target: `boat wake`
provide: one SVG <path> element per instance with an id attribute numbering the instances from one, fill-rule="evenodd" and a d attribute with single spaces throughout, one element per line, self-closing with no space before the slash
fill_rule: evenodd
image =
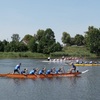
<path id="1" fill-rule="evenodd" d="M 88 72 L 90 70 L 84 70 L 86 71 L 82 71 L 82 74 Z"/>

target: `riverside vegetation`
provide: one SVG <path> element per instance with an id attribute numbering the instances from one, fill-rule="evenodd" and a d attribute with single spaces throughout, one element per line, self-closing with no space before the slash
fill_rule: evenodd
<path id="1" fill-rule="evenodd" d="M 0 52 L 0 58 L 47 58 L 49 56 L 53 58 L 59 57 L 58 58 L 63 56 L 70 57 L 80 57 L 87 58 L 91 58 L 98 57 L 96 55 L 89 52 L 90 51 L 85 48 L 87 47 L 81 46 L 67 46 L 69 47 L 64 47 L 62 51 L 60 52 L 56 52 L 48 54 L 38 53 L 34 53 L 29 51 L 25 52 Z"/>
<path id="2" fill-rule="evenodd" d="M 30 58 L 28 57 L 37 58 L 47 58 L 48 56 L 53 57 L 71 56 L 72 57 L 93 57 L 100 56 L 100 28 L 98 29 L 92 26 L 89 26 L 88 29 L 89 30 L 85 32 L 85 36 L 79 35 L 81 34 L 76 34 L 76 36 L 75 37 L 71 37 L 69 33 L 65 32 L 63 32 L 61 40 L 64 45 L 62 45 L 58 42 L 56 41 L 54 32 L 49 28 L 45 30 L 38 30 L 36 34 L 34 34 L 34 36 L 28 34 L 24 36 L 24 37 L 21 41 L 19 35 L 20 34 L 13 34 L 11 38 L 12 38 L 12 40 L 11 42 L 4 40 L 5 41 L 0 41 L 0 57 L 2 58 L 25 57 Z"/>

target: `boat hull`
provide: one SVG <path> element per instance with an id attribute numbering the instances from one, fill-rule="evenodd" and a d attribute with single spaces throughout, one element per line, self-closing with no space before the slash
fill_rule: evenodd
<path id="1" fill-rule="evenodd" d="M 32 75 L 26 74 L 28 75 L 22 74 L 10 74 L 12 73 L 4 74 L 0 74 L 0 77 L 15 78 L 24 79 L 30 79 L 43 78 L 47 78 L 60 77 L 73 77 L 77 76 L 81 74 L 81 72 L 72 72 L 74 73 L 69 73 L 55 74 L 45 74 L 47 75 L 43 74 L 39 75 L 40 74 Z"/>
<path id="2" fill-rule="evenodd" d="M 73 64 L 76 66 L 100 66 L 100 64 Z"/>

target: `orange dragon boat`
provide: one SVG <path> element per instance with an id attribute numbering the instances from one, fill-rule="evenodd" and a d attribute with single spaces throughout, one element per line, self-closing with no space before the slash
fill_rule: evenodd
<path id="1" fill-rule="evenodd" d="M 74 77 L 78 76 L 83 73 L 87 72 L 88 70 L 81 72 L 76 72 L 68 73 L 70 72 L 59 74 L 35 74 L 37 75 L 33 74 L 35 75 L 25 74 L 14 74 L 10 73 L 4 74 L 0 74 L 0 77 L 12 78 L 25 79 L 30 79 L 43 78 L 47 78 L 60 77 Z"/>

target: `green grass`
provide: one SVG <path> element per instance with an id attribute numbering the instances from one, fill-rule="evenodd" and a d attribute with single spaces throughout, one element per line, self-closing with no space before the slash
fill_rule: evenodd
<path id="1" fill-rule="evenodd" d="M 44 54 L 39 53 L 25 52 L 0 52 L 0 58 L 47 58 L 48 56 Z"/>
<path id="2" fill-rule="evenodd" d="M 63 48 L 62 52 L 59 52 L 51 53 L 52 58 L 53 57 L 59 57 L 63 56 L 74 57 L 84 57 L 89 58 L 87 57 L 91 58 L 96 57 L 96 55 L 89 52 L 89 50 L 88 50 L 83 46 L 68 46 L 67 48 L 67 46 Z"/>
<path id="3" fill-rule="evenodd" d="M 84 46 L 79 46 L 81 47 L 77 46 L 67 46 L 69 47 L 64 47 L 62 51 L 60 52 L 56 52 L 52 53 L 49 55 L 47 55 L 40 53 L 24 52 L 0 52 L 0 58 L 47 58 L 49 56 L 53 58 L 58 57 L 66 56 L 71 57 L 80 57 L 93 58 L 94 57 L 95 59 L 96 55 L 89 52 Z"/>
<path id="4" fill-rule="evenodd" d="M 65 53 L 66 53 L 70 56 L 84 57 L 96 57 L 96 55 L 89 52 L 90 51 L 85 48 L 87 47 L 82 46 L 78 47 L 80 46 L 73 46 L 69 47 L 66 47 L 63 49 Z"/>

